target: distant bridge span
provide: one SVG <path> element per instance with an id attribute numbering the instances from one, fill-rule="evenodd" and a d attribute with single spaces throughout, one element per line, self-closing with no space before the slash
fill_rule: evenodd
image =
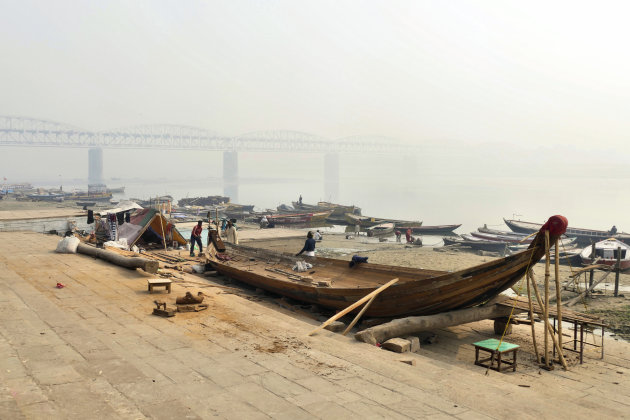
<path id="1" fill-rule="evenodd" d="M 7 116 L 0 116 L 0 146 L 49 147 L 96 147 L 111 148 L 198 149 L 218 151 L 283 151 L 329 153 L 355 152 L 402 153 L 409 150 L 411 146 L 403 144 L 391 138 L 376 136 L 355 136 L 337 139 L 330 139 L 303 132 L 283 130 L 253 132 L 235 136 L 227 136 L 198 127 L 174 125 L 148 125 L 98 131 L 92 131 L 62 123 L 25 117 Z"/>
<path id="2" fill-rule="evenodd" d="M 0 116 L 0 146 L 94 148 L 90 155 L 90 183 L 100 183 L 102 176 L 102 148 L 134 149 L 197 150 L 219 151 L 224 152 L 223 161 L 224 194 L 238 201 L 238 152 L 283 152 L 324 153 L 324 167 L 326 196 L 336 200 L 338 194 L 339 174 L 339 153 L 367 153 L 400 154 L 412 152 L 414 147 L 386 137 L 374 136 L 355 136 L 337 139 L 330 139 L 303 132 L 283 130 L 253 132 L 235 136 L 228 136 L 198 127 L 162 124 L 140 126 L 98 131 L 92 131 L 63 123 L 19 116 Z"/>

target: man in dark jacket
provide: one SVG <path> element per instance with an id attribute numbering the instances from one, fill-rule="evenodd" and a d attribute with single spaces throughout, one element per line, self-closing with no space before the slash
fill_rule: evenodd
<path id="1" fill-rule="evenodd" d="M 315 248 L 316 242 L 313 238 L 313 234 L 310 230 L 307 235 L 307 240 L 306 238 L 305 244 L 302 250 L 298 253 L 297 252 L 296 256 L 302 255 L 300 254 L 305 253 L 306 256 L 310 256 L 314 257 L 315 255 Z"/>

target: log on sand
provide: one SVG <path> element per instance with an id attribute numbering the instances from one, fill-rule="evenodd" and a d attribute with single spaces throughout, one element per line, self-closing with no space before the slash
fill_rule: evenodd
<path id="1" fill-rule="evenodd" d="M 153 260 L 140 257 L 127 257 L 120 254 L 91 246 L 82 243 L 78 245 L 77 253 L 88 255 L 114 264 L 125 268 L 132 269 L 140 268 L 149 273 L 155 274 L 158 271 L 159 265 L 158 261 Z"/>
<path id="2" fill-rule="evenodd" d="M 371 344 L 381 343 L 391 338 L 408 336 L 418 332 L 452 326 L 488 319 L 503 317 L 508 317 L 512 312 L 512 308 L 495 304 L 488 304 L 483 306 L 464 309 L 432 315 L 424 316 L 417 316 L 397 319 L 390 322 L 363 330 L 355 334 L 355 339 Z M 514 314 L 525 311 L 514 309 Z"/>

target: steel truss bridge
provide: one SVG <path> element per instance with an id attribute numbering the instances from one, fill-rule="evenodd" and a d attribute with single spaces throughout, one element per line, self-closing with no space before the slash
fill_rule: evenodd
<path id="1" fill-rule="evenodd" d="M 234 136 L 221 135 L 206 129 L 188 126 L 172 125 L 149 125 L 98 131 L 92 131 L 62 123 L 26 117 L 12 116 L 0 116 L 0 146 L 35 147 L 63 147 L 96 149 L 94 157 L 90 156 L 90 182 L 99 183 L 102 178 L 102 148 L 135 149 L 196 150 L 223 151 L 223 167 L 224 195 L 238 201 L 238 152 L 271 152 L 324 153 L 324 183 L 327 197 L 337 199 L 339 187 L 339 153 L 374 153 L 399 155 L 413 153 L 414 147 L 400 143 L 391 138 L 376 136 L 355 136 L 336 139 L 330 139 L 298 131 L 260 131 Z"/>
<path id="2" fill-rule="evenodd" d="M 11 116 L 0 116 L 0 146 L 47 147 L 59 147 L 139 149 L 149 148 L 156 149 L 191 149 L 216 151 L 293 152 L 335 153 L 353 152 L 394 153 L 407 153 L 412 147 L 398 142 L 390 138 L 378 136 L 355 136 L 337 139 L 330 139 L 303 132 L 282 130 L 253 132 L 235 136 L 227 136 L 197 127 L 174 125 L 150 125 L 98 131 L 92 131 L 62 123 L 25 117 Z"/>

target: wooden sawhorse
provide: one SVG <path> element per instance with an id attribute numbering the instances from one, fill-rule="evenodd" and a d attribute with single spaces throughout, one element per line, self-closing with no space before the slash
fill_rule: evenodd
<path id="1" fill-rule="evenodd" d="M 171 280 L 165 279 L 148 279 L 148 292 L 151 294 L 155 286 L 161 286 L 165 287 L 167 292 L 171 294 L 171 284 L 172 284 Z"/>

